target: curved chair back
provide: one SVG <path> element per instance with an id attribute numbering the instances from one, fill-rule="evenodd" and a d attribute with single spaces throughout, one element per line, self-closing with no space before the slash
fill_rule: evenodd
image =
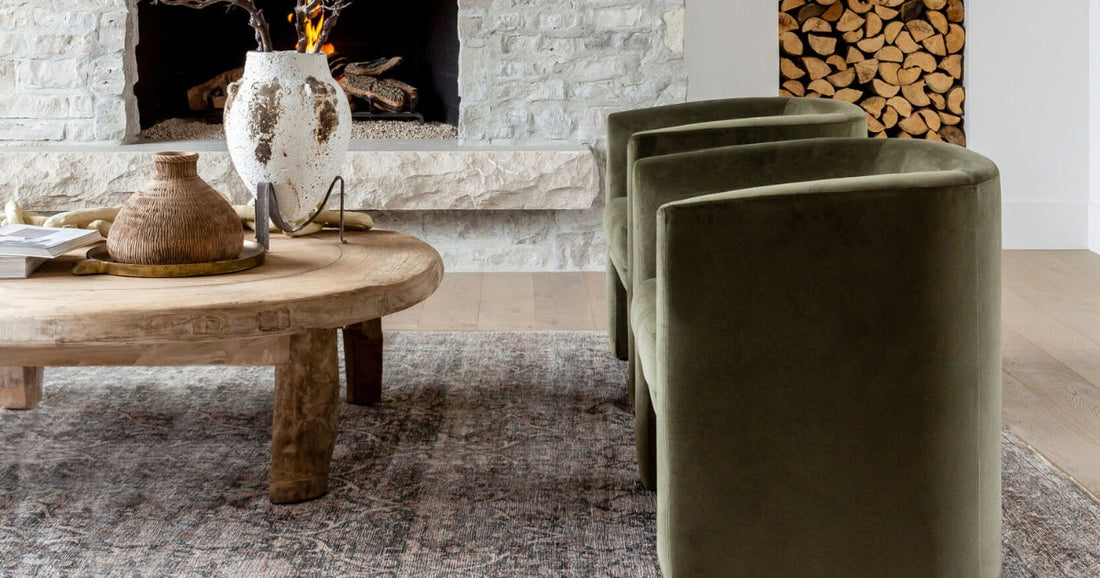
<path id="1" fill-rule="evenodd" d="M 751 97 L 689 102 L 609 114 L 607 125 L 608 153 L 606 173 L 606 190 L 608 199 L 626 196 L 628 184 L 628 153 L 631 138 L 637 133 L 686 125 L 701 125 L 679 129 L 677 138 L 668 138 L 663 145 L 658 137 L 648 148 L 643 144 L 635 159 L 671 151 L 678 152 L 718 146 L 824 136 L 847 137 L 867 137 L 866 113 L 854 104 L 830 99 L 775 97 Z M 697 135 L 688 134 L 693 129 L 702 129 Z M 719 123 L 709 127 L 705 123 Z M 769 126 L 781 127 L 772 130 Z"/>
<path id="2" fill-rule="evenodd" d="M 902 185 L 904 181 L 928 179 L 997 179 L 997 167 L 986 158 L 964 148 L 921 140 L 897 139 L 853 139 L 835 138 L 751 144 L 678 153 L 639 160 L 634 178 L 639 191 L 631 207 L 632 212 L 634 283 L 654 277 L 656 272 L 655 256 L 657 211 L 663 205 L 670 202 L 722 192 L 789 184 L 791 189 L 815 191 L 818 187 L 845 186 L 846 182 L 835 182 L 841 179 L 861 179 L 864 184 Z M 770 190 L 751 194 L 769 194 Z"/>
<path id="3" fill-rule="evenodd" d="M 660 205 L 649 213 L 654 250 L 638 274 L 656 274 L 656 377 L 649 383 L 657 418 L 658 546 L 666 576 L 859 575 L 922 576 L 996 576 L 1000 574 L 1001 530 L 1000 483 L 1000 200 L 996 165 L 976 153 L 951 145 L 923 141 L 826 139 L 731 147 L 647 159 L 637 165 L 638 184 Z"/>

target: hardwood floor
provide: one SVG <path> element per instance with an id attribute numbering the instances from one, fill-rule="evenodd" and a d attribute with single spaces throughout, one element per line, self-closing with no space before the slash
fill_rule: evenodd
<path id="1" fill-rule="evenodd" d="M 1005 251 L 1003 261 L 1003 283 L 1004 423 L 1011 431 L 1071 476 L 1095 497 L 1100 496 L 1100 256 L 1086 251 Z M 469 331 L 512 330 L 606 330 L 604 272 L 565 272 L 561 273 L 448 273 L 438 291 L 424 303 L 383 319 L 384 330 Z"/>
<path id="2" fill-rule="evenodd" d="M 606 329 L 605 281 L 603 272 L 530 273 L 447 273 L 434 295 L 423 303 L 384 318 L 383 330 L 464 331 L 524 331 L 528 330 L 589 331 L 602 331 Z"/>
<path id="3" fill-rule="evenodd" d="M 1003 291 L 1002 300 L 1004 375 L 1004 423 L 1015 434 L 1072 477 L 1095 497 L 1100 496 L 1100 255 L 1085 251 L 1005 251 L 1003 262 Z"/>

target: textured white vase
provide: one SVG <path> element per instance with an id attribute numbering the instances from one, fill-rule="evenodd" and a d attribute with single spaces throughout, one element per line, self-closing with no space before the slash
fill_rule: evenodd
<path id="1" fill-rule="evenodd" d="M 332 77 L 324 53 L 272 52 L 248 52 L 242 78 L 230 85 L 224 113 L 224 124 L 228 149 L 237 172 L 255 197 L 257 182 L 267 181 L 273 183 L 280 212 L 288 223 L 302 220 L 312 213 L 324 197 L 332 181 L 341 172 L 350 139 L 352 118 L 346 95 Z"/>

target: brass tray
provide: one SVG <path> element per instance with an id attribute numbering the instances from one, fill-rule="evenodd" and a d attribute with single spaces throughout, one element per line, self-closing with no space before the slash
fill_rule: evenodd
<path id="1" fill-rule="evenodd" d="M 264 262 L 266 251 L 261 245 L 253 241 L 245 240 L 241 254 L 235 259 L 214 262 L 183 264 L 164 264 L 156 265 L 120 263 L 112 260 L 105 245 L 100 245 L 89 250 L 85 260 L 77 262 L 72 271 L 74 275 L 108 274 L 120 276 L 157 278 L 200 276 L 223 274 L 241 271 L 256 267 Z"/>

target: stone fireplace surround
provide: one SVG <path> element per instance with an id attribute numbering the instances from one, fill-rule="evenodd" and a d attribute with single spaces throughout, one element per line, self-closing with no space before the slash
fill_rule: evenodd
<path id="1" fill-rule="evenodd" d="M 415 234 L 438 247 L 449 270 L 507 270 L 602 269 L 604 256 L 600 219 L 605 119 L 609 112 L 683 101 L 686 95 L 683 37 L 684 0 L 458 0 L 460 112 L 457 141 L 353 141 L 345 174 L 349 183 L 349 207 L 371 211 L 378 225 Z M 222 141 L 135 143 L 139 123 L 134 97 L 137 0 L 0 0 L 0 198 L 13 198 L 31 210 L 59 210 L 119 203 L 151 175 L 151 152 L 180 148 L 200 152 L 200 175 L 240 203 L 249 197 L 234 175 Z"/>

